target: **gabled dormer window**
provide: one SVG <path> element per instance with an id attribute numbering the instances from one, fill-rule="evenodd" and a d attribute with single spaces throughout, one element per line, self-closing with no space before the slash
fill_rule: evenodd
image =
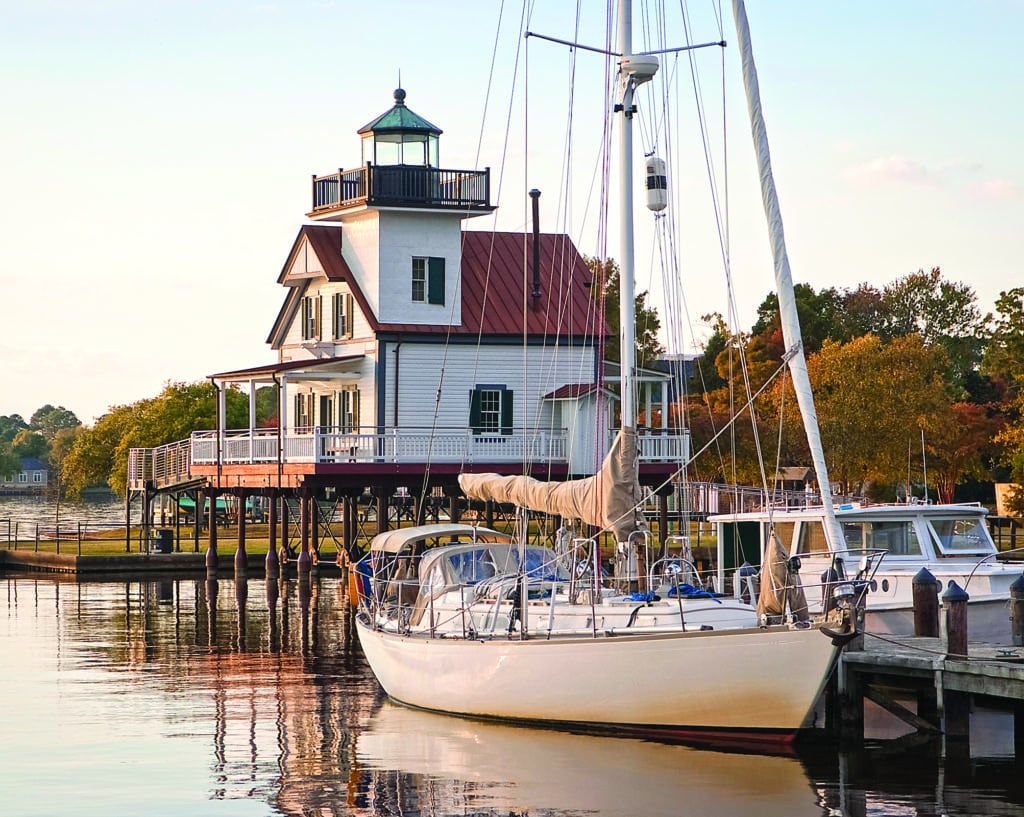
<path id="1" fill-rule="evenodd" d="M 322 299 L 318 296 L 307 296 L 302 299 L 301 327 L 302 331 L 303 340 L 320 339 L 321 316 L 322 308 Z"/>
<path id="2" fill-rule="evenodd" d="M 412 262 L 412 301 L 422 303 L 441 305 L 445 304 L 445 259 L 441 257 L 413 257 Z"/>
<path id="3" fill-rule="evenodd" d="M 353 337 L 354 300 L 351 294 L 345 293 L 334 293 L 332 297 L 332 336 L 336 341 Z"/>

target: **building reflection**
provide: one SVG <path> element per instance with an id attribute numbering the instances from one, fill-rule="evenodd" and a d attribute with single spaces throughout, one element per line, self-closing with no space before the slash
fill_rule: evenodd
<path id="1" fill-rule="evenodd" d="M 345 583 L 336 577 L 310 579 L 161 579 L 121 583 L 18 580 L 20 589 L 34 591 L 36 607 L 53 604 L 70 657 L 144 680 L 176 722 L 173 731 L 209 755 L 208 798 L 263 800 L 272 813 L 318 817 L 459 814 L 544 817 L 557 814 L 650 815 L 747 813 L 865 817 L 899 803 L 904 814 L 1020 814 L 1024 784 L 1011 757 L 979 758 L 934 741 L 909 738 L 839 752 L 827 743 L 790 757 L 715 751 L 643 741 L 485 723 L 413 711 L 385 701 L 359 650 Z"/>

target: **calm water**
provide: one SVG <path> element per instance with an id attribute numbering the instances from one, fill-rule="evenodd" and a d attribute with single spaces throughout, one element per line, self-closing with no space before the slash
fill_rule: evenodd
<path id="1" fill-rule="evenodd" d="M 113 495 L 105 495 L 73 501 L 65 499 L 58 503 L 52 495 L 0 495 L 0 520 L 11 520 L 11 526 L 16 522 L 23 531 L 32 530 L 36 524 L 51 527 L 59 522 L 61 526 L 74 527 L 80 522 L 92 529 L 123 527 L 125 518 L 124 500 Z M 132 524 L 138 523 L 141 512 L 141 503 L 137 500 L 132 507 Z M 6 534 L 7 521 L 0 521 L 0 534 Z"/>
<path id="2" fill-rule="evenodd" d="M 1020 815 L 1024 809 L 1024 777 L 1008 756 L 1011 744 L 1004 716 L 979 713 L 971 748 L 973 759 L 942 758 L 941 743 L 872 743 L 864 750 L 840 753 L 826 744 L 789 757 L 709 751 L 674 745 L 487 724 L 412 711 L 386 702 L 358 650 L 343 584 L 324 578 L 305 589 L 296 582 L 172 580 L 148 582 L 77 582 L 27 576 L 0 579 L 0 787 L 3 813 L 23 815 L 406 815 L 465 815 L 503 817 L 695 815 L 786 815 Z"/>

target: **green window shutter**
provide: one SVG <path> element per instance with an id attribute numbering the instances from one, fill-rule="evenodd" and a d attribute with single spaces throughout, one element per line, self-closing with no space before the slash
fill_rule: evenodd
<path id="1" fill-rule="evenodd" d="M 301 335 L 303 339 L 308 339 L 308 324 L 309 302 L 307 298 L 303 298 L 301 302 Z"/>
<path id="2" fill-rule="evenodd" d="M 316 299 L 316 323 L 315 336 L 318 340 L 322 338 L 322 312 L 323 298 L 319 294 Z"/>
<path id="3" fill-rule="evenodd" d="M 350 294 L 345 294 L 345 308 L 344 312 L 345 316 L 345 337 L 352 338 L 354 333 L 354 297 Z"/>
<path id="4" fill-rule="evenodd" d="M 511 435 L 513 423 L 513 393 L 510 389 L 501 392 L 501 415 L 500 419 L 501 425 L 501 433 L 504 435 Z"/>
<path id="5" fill-rule="evenodd" d="M 479 390 L 475 389 L 470 392 L 469 426 L 474 430 L 479 430 L 481 423 L 481 394 Z"/>
<path id="6" fill-rule="evenodd" d="M 445 258 L 430 257 L 428 261 L 428 300 L 429 304 L 443 305 L 445 301 Z"/>
<path id="7" fill-rule="evenodd" d="M 352 406 L 352 430 L 357 432 L 359 430 L 360 422 L 360 393 L 357 387 L 351 392 Z"/>

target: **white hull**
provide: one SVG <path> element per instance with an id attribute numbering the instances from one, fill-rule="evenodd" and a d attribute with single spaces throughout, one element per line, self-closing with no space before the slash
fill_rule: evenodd
<path id="1" fill-rule="evenodd" d="M 359 619 L 356 625 L 366 658 L 386 692 L 395 700 L 420 708 L 478 717 L 624 728 L 644 732 L 730 731 L 791 734 L 814 723 L 814 710 L 837 652 L 830 639 L 818 630 L 780 628 L 616 636 L 475 640 L 404 635 L 375 630 Z"/>

